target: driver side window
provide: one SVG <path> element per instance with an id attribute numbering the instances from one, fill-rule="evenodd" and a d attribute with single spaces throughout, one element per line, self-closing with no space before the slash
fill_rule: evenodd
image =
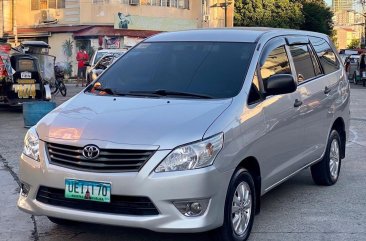
<path id="1" fill-rule="evenodd" d="M 291 74 L 291 70 L 288 57 L 286 51 L 285 46 L 281 46 L 276 48 L 268 55 L 268 56 L 263 65 L 262 67 L 261 65 L 260 72 L 262 81 L 266 81 L 267 79 L 273 75 L 278 74 Z"/>

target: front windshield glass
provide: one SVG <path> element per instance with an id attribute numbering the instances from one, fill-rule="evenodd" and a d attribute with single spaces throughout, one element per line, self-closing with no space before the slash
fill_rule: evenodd
<path id="1" fill-rule="evenodd" d="M 96 55 L 94 62 L 95 63 L 96 63 L 107 53 L 103 52 L 97 52 Z"/>
<path id="2" fill-rule="evenodd" d="M 104 89 L 108 89 L 109 93 L 119 94 L 155 92 L 162 93 L 185 93 L 185 98 L 189 98 L 189 94 L 198 96 L 200 95 L 212 98 L 229 98 L 238 94 L 241 90 L 246 73 L 252 57 L 255 45 L 251 43 L 206 42 L 205 42 L 155 42 L 151 43 L 142 43 L 118 59 L 98 80 L 98 86 Z"/>

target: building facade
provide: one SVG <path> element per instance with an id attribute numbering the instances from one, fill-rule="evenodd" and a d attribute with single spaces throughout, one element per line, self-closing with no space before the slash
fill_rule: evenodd
<path id="1" fill-rule="evenodd" d="M 360 40 L 361 45 L 365 46 L 365 19 L 362 13 L 358 12 L 359 11 L 357 1 L 353 0 L 332 0 L 332 8 L 334 15 L 333 22 L 334 20 L 334 28 L 337 34 L 336 38 L 337 40 L 336 44 L 339 49 L 343 49 L 347 48 L 348 44 L 354 39 Z"/>
<path id="2" fill-rule="evenodd" d="M 347 46 L 351 43 L 353 39 L 357 39 L 358 38 L 358 34 L 354 29 L 345 27 L 336 27 L 334 28 L 337 34 L 337 38 L 335 43 L 338 48 L 341 49 L 347 49 Z"/>
<path id="3" fill-rule="evenodd" d="M 348 10 L 352 9 L 355 2 L 355 0 L 332 0 L 332 8 L 334 12 L 336 12 L 344 10 Z"/>
<path id="4" fill-rule="evenodd" d="M 51 45 L 50 53 L 56 56 L 56 62 L 73 61 L 74 73 L 76 64 L 75 55 L 79 47 L 83 45 L 91 53 L 99 48 L 121 48 L 133 46 L 143 39 L 159 32 L 201 28 L 207 28 L 233 26 L 234 4 L 229 0 L 7 0 L 8 6 L 1 12 L 6 13 L 6 19 L 3 23 L 4 33 L 15 46 L 24 40 L 43 40 Z M 64 55 L 64 49 L 66 41 L 72 42 L 72 54 L 71 58 Z"/>

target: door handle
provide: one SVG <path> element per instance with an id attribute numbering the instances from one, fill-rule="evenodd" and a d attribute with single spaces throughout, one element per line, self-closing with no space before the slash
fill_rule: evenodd
<path id="1" fill-rule="evenodd" d="M 327 94 L 331 92 L 331 90 L 327 85 L 324 90 L 324 94 Z"/>
<path id="2" fill-rule="evenodd" d="M 297 99 L 296 98 L 294 105 L 294 107 L 298 107 L 302 105 L 303 103 L 303 102 Z"/>

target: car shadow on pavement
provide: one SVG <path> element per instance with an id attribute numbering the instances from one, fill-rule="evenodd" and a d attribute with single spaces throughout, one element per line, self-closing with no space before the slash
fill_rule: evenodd
<path id="1" fill-rule="evenodd" d="M 143 229 L 129 228 L 115 226 L 95 224 L 85 223 L 75 223 L 70 226 L 59 226 L 55 224 L 53 227 L 48 229 L 46 233 L 39 233 L 40 238 L 45 237 L 48 241 L 50 237 L 52 241 L 53 240 L 64 240 L 65 238 L 69 239 L 82 240 L 112 240 L 135 241 L 188 241 L 210 241 L 211 239 L 208 233 L 187 234 L 167 233 L 159 233 Z"/>
<path id="2" fill-rule="evenodd" d="M 13 106 L 1 105 L 0 103 L 0 112 L 4 112 L 17 113 L 21 113 L 22 111 L 22 106 Z"/>

